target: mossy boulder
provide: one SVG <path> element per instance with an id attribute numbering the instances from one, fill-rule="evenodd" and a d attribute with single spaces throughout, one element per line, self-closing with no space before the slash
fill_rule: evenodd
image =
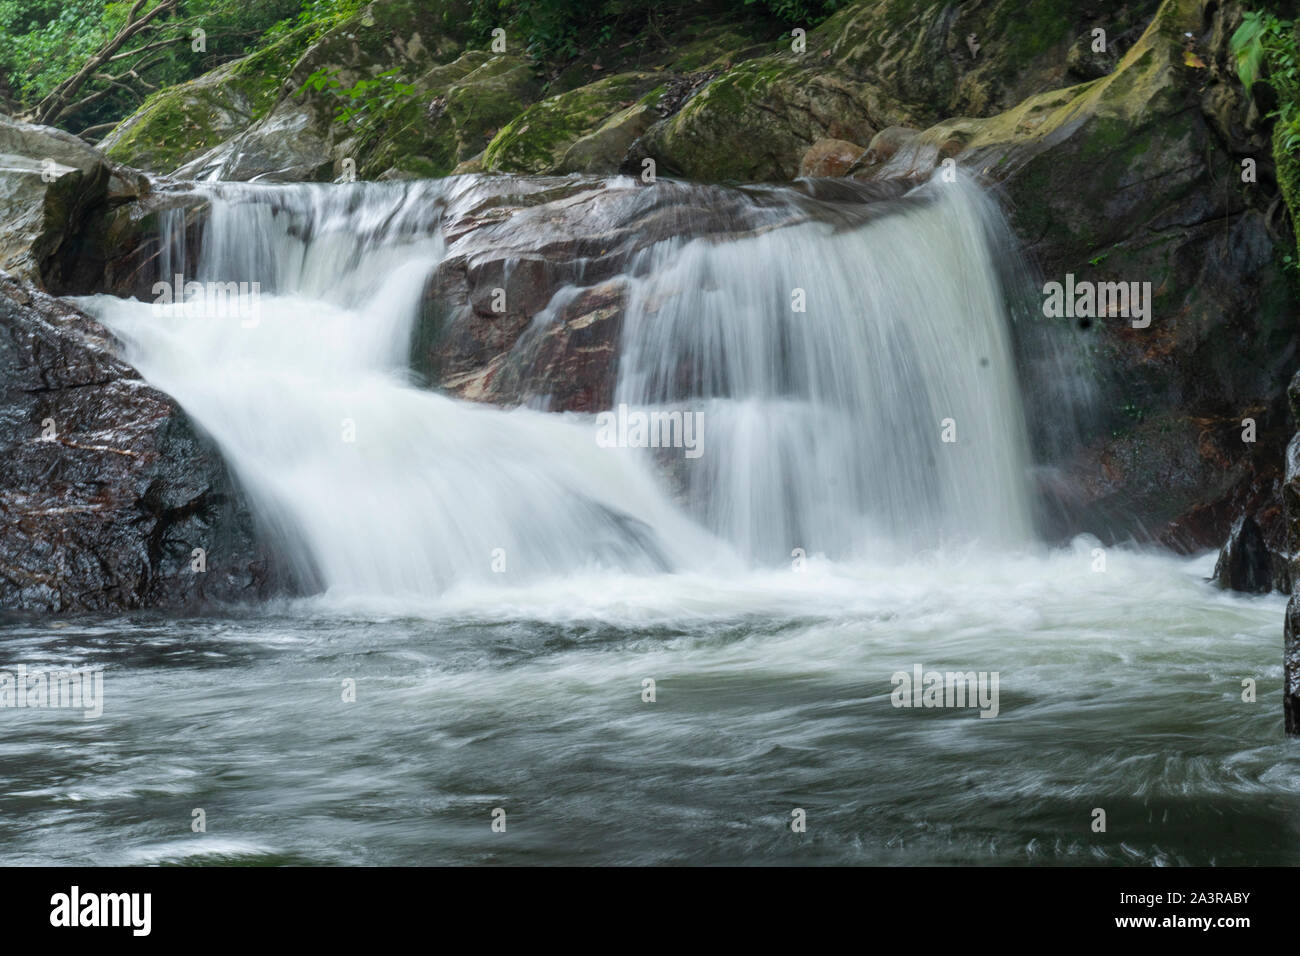
<path id="1" fill-rule="evenodd" d="M 1026 8 L 1016 0 L 962 6 L 919 0 L 859 0 L 802 37 L 789 36 L 767 46 L 769 53 L 728 67 L 683 106 L 679 113 L 649 129 L 640 148 L 670 174 L 712 181 L 789 180 L 798 174 L 800 159 L 816 141 L 828 138 L 866 144 L 878 130 L 893 126 L 922 128 L 952 115 L 987 116 L 1004 110 L 1031 94 L 1055 89 L 1067 83 L 1067 51 L 1094 28 L 1107 30 L 1108 50 L 1128 49 L 1157 5 L 1156 0 L 1102 0 L 1085 14 L 1067 0 L 1045 0 Z"/>
<path id="2" fill-rule="evenodd" d="M 541 89 L 534 64 L 509 54 L 493 55 L 483 51 L 468 51 L 452 63 L 436 67 L 417 81 L 418 94 L 403 99 L 388 110 L 377 125 L 378 139 L 364 145 L 363 178 L 428 177 L 446 175 L 460 164 L 482 152 L 492 137 L 521 111 L 522 105 L 536 100 Z"/>
<path id="3" fill-rule="evenodd" d="M 877 89 L 833 70 L 812 72 L 794 58 L 783 55 L 764 57 L 742 63 L 709 82 L 672 117 L 652 127 L 640 146 L 657 163 L 661 172 L 704 181 L 753 181 L 794 179 L 798 174 L 801 159 L 816 141 L 828 138 L 866 144 L 883 125 L 906 125 L 907 116 L 881 96 Z"/>
<path id="4" fill-rule="evenodd" d="M 468 34 L 468 5 L 458 0 L 424 3 L 413 0 L 378 0 L 317 36 L 319 27 L 309 24 L 277 44 L 188 85 L 165 91 L 112 134 L 111 146 L 125 156 L 128 151 L 151 170 L 175 171 L 178 176 L 291 181 L 333 179 L 343 158 L 349 157 L 362 164 L 368 149 L 387 128 L 374 122 L 360 135 L 356 124 L 339 120 L 341 109 L 355 104 L 340 93 L 387 73 L 406 85 L 462 54 Z M 314 76 L 326 77 L 332 84 L 307 83 Z M 154 157 L 143 145 L 162 150 Z"/>
<path id="5" fill-rule="evenodd" d="M 152 95 L 137 111 L 117 126 L 99 145 L 112 160 L 144 170 L 167 173 L 241 132 L 272 109 L 282 92 L 283 79 L 309 43 L 311 27 L 301 27 L 266 48 L 215 69 L 187 83 L 165 88 Z"/>
<path id="6" fill-rule="evenodd" d="M 1099 38 L 1093 31 L 1103 30 L 1105 47 L 1111 59 L 1130 48 L 1159 6 L 1159 0 L 1098 0 L 1085 6 L 1070 0 L 991 0 L 985 3 L 956 5 L 922 0 L 867 0 L 848 6 L 809 34 L 807 56 L 815 63 L 820 58 L 854 78 L 878 86 L 882 94 L 904 105 L 917 121 L 930 122 L 952 115 L 984 116 L 1008 108 L 1028 96 L 1066 85 L 1070 50 L 1085 37 L 1090 46 Z"/>
<path id="7" fill-rule="evenodd" d="M 654 73 L 626 73 L 608 77 L 591 84 L 550 97 L 529 107 L 496 134 L 483 153 L 482 166 L 485 170 L 540 173 L 565 171 L 565 157 L 580 139 L 601 131 L 611 119 L 620 118 L 604 135 L 611 141 L 636 135 L 627 132 L 621 137 L 615 132 L 644 114 L 627 112 L 639 105 L 649 109 L 650 105 L 636 102 L 664 81 L 664 76 Z M 599 165 L 593 160 L 602 152 L 594 147 L 589 155 L 580 154 L 574 158 L 574 164 Z"/>

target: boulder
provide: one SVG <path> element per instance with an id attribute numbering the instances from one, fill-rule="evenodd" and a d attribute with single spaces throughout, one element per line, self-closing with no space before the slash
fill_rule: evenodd
<path id="1" fill-rule="evenodd" d="M 444 175 L 481 153 L 498 131 L 518 115 L 522 106 L 538 98 L 540 86 L 534 66 L 519 57 L 507 54 L 493 55 L 480 51 L 469 51 L 451 63 L 433 68 L 415 83 L 418 93 L 389 107 L 378 127 L 379 135 L 373 142 L 356 144 L 364 158 L 360 169 L 363 177 L 387 178 L 431 177 Z"/>
<path id="2" fill-rule="evenodd" d="M 775 55 L 742 62 L 703 86 L 676 114 L 655 124 L 643 137 L 641 147 L 663 172 L 706 182 L 791 180 L 799 174 L 800 161 L 816 141 L 827 138 L 866 143 L 885 125 L 906 125 L 910 117 L 874 87 L 833 68 L 812 69 L 790 56 Z"/>
<path id="3" fill-rule="evenodd" d="M 0 276 L 0 468 L 0 607 L 9 610 L 52 612 L 115 611 L 140 607 L 194 609 L 208 603 L 262 599 L 290 586 L 276 558 L 263 547 L 244 502 L 212 445 L 196 431 L 172 400 L 144 383 L 134 371 L 114 357 L 109 334 L 89 317 L 27 284 Z M 200 556 L 207 570 L 194 570 Z"/>
<path id="4" fill-rule="evenodd" d="M 151 95 L 137 111 L 116 126 L 97 146 L 112 160 L 138 169 L 164 173 L 177 169 L 218 144 L 234 138 L 267 113 L 277 103 L 283 91 L 282 79 L 305 49 L 310 38 L 310 27 L 303 26 L 254 54 L 223 65 L 191 81 L 162 89 Z"/>
<path id="5" fill-rule="evenodd" d="M 443 175 L 457 162 L 423 158 L 427 137 L 411 137 L 411 121 L 446 93 L 446 82 L 462 77 L 482 61 L 448 73 L 436 72 L 462 55 L 469 24 L 468 4 L 455 0 L 426 4 L 411 0 L 376 1 L 311 40 L 313 24 L 293 32 L 278 43 L 223 68 L 226 72 L 210 81 L 206 77 L 162 93 L 114 130 L 104 142 L 114 155 L 132 159 L 150 171 L 171 172 L 180 178 L 276 181 L 327 181 L 340 177 L 345 158 L 356 163 L 351 173 L 376 178 L 389 169 L 408 175 Z M 168 141 L 167 130 L 180 125 L 174 148 L 148 149 L 145 144 Z M 412 87 L 412 94 L 388 94 L 389 82 Z M 193 115 L 195 100 L 212 102 L 207 114 Z M 362 82 L 373 85 L 355 97 L 348 95 Z M 372 153 L 382 153 L 382 168 L 368 162 Z M 490 126 L 509 117 L 481 117 Z M 360 111 L 350 119 L 342 114 L 345 109 Z"/>
<path id="6" fill-rule="evenodd" d="M 665 77 L 659 74 L 631 72 L 607 77 L 591 84 L 547 98 L 525 109 L 493 138 L 483 154 L 482 165 L 486 171 L 510 171 L 543 174 L 573 171 L 615 172 L 625 151 L 648 124 L 653 98 L 645 95 L 653 89 L 663 87 Z M 645 96 L 646 102 L 635 102 Z"/>
<path id="7" fill-rule="evenodd" d="M 28 124 L 0 115 L 0 206 L 6 212 L 0 224 L 0 269 L 23 279 L 38 280 L 48 263 L 70 239 L 93 208 L 106 202 L 113 171 L 102 155 L 77 137 L 55 129 Z"/>
<path id="8" fill-rule="evenodd" d="M 1294 362 L 1297 317 L 1268 214 L 1275 194 L 1269 174 L 1267 135 L 1250 129 L 1248 101 L 1236 80 L 1226 42 L 1241 9 L 1187 0 L 1168 0 L 1111 73 L 1097 80 L 1031 97 L 1013 109 L 991 117 L 949 119 L 928 128 L 872 175 L 925 175 L 947 154 L 997 187 L 1006 200 L 1014 230 L 1047 281 L 1150 283 L 1151 324 L 1139 329 L 1122 314 L 1050 321 L 1073 322 L 1089 358 L 1095 393 L 1109 397 L 1081 426 L 1081 443 L 1066 457 L 1066 484 L 1083 493 L 1083 507 L 1066 506 L 1060 533 L 1087 528 L 1108 541 L 1129 536 L 1140 525 L 1159 542 L 1185 552 L 1221 544 L 1241 513 L 1254 514 L 1271 549 L 1284 550 L 1280 501 L 1281 461 L 1291 431 L 1282 387 Z M 1033 441 L 1042 449 L 1059 429 L 1050 414 L 1039 417 Z M 1264 170 L 1258 183 L 1241 182 L 1241 158 L 1258 157 Z M 1185 58 L 1189 32 L 1205 68 L 1190 66 Z M 1041 321 L 1041 299 L 1026 306 Z"/>
<path id="9" fill-rule="evenodd" d="M 1266 544 L 1259 526 L 1251 515 L 1244 515 L 1235 522 L 1228 539 L 1221 550 L 1212 578 L 1219 587 L 1248 593 L 1266 593 L 1272 589 L 1274 572 L 1273 556 Z"/>
<path id="10" fill-rule="evenodd" d="M 825 138 L 816 141 L 804 155 L 800 162 L 799 169 L 799 177 L 838 177 L 846 175 L 866 154 L 867 150 L 856 144 L 842 140 Z"/>

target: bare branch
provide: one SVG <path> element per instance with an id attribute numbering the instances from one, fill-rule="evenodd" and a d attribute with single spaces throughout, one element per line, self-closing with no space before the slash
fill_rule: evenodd
<path id="1" fill-rule="evenodd" d="M 31 117 L 35 122 L 48 124 L 102 97 L 104 90 L 76 103 L 69 103 L 70 99 L 94 76 L 101 66 L 108 62 L 133 38 L 147 31 L 156 30 L 160 25 L 158 18 L 175 10 L 178 0 L 159 0 L 152 8 L 144 10 L 150 0 L 136 0 L 127 15 L 126 21 L 116 34 L 88 59 L 77 73 L 60 83 L 31 112 Z"/>

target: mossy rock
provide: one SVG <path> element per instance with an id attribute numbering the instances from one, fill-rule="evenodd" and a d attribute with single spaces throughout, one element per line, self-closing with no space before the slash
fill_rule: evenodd
<path id="1" fill-rule="evenodd" d="M 635 101 L 663 82 L 664 76 L 654 73 L 624 73 L 554 96 L 532 105 L 497 133 L 485 150 L 482 163 L 485 170 L 544 174 L 559 171 L 569 150 L 580 139 L 599 130 L 609 119 L 635 105 Z"/>
<path id="2" fill-rule="evenodd" d="M 260 51 L 222 66 L 184 84 L 162 89 L 148 98 L 142 107 L 116 127 L 99 145 L 115 161 L 153 172 L 168 172 L 241 132 L 271 109 L 280 97 L 283 79 L 306 48 L 311 35 L 311 26 L 301 27 Z"/>
<path id="3" fill-rule="evenodd" d="M 702 181 L 742 181 L 789 180 L 797 177 L 801 158 L 814 142 L 828 137 L 866 144 L 883 126 L 908 125 L 909 117 L 882 99 L 877 91 L 834 70 L 810 71 L 797 58 L 782 55 L 763 57 L 742 63 L 704 86 L 676 115 L 650 129 L 641 146 L 660 165 L 660 171 Z"/>
<path id="4" fill-rule="evenodd" d="M 363 177 L 427 177 L 448 175 L 457 165 L 482 152 L 493 135 L 519 113 L 522 105 L 534 101 L 541 92 L 535 66 L 519 57 L 507 54 L 493 55 L 483 51 L 468 51 L 452 63 L 434 68 L 416 83 L 420 93 L 394 105 L 377 124 L 379 139 L 361 150 L 367 156 L 361 169 Z"/>
<path id="5" fill-rule="evenodd" d="M 294 66 L 287 78 L 289 85 L 296 89 L 316 70 L 325 69 L 349 82 L 395 68 L 410 79 L 435 65 L 450 62 L 462 53 L 469 38 L 470 6 L 465 0 L 376 0 L 351 17 L 320 36 Z"/>
<path id="6" fill-rule="evenodd" d="M 1072 0 L 991 0 L 987 3 L 954 5 L 912 0 L 864 0 L 842 9 L 808 35 L 806 57 L 823 62 L 855 78 L 873 84 L 886 96 L 904 104 L 921 126 L 954 115 L 987 116 L 1005 109 L 1031 95 L 1068 85 L 1068 55 L 1071 47 L 1097 27 L 1105 30 L 1111 50 L 1125 49 L 1158 9 L 1160 0 L 1097 0 L 1084 8 Z"/>

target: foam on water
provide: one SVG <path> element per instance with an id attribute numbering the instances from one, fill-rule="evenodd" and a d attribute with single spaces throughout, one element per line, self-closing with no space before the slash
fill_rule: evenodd
<path id="1" fill-rule="evenodd" d="M 634 408 L 684 411 L 701 417 L 701 455 L 681 462 L 672 484 L 647 450 L 600 447 L 592 418 L 464 403 L 412 385 L 406 365 L 427 279 L 447 251 L 439 225 L 446 204 L 477 188 L 472 178 L 420 183 L 335 186 L 213 186 L 195 276 L 199 282 L 259 282 L 257 313 L 214 314 L 193 298 L 180 315 L 161 314 L 154 304 L 99 296 L 85 302 L 125 343 L 126 357 L 214 437 L 265 522 L 304 571 L 319 577 L 331 598 L 434 595 L 464 583 L 519 586 L 597 569 L 636 576 L 671 571 L 729 574 L 746 567 L 788 563 L 795 550 L 845 561 L 924 549 L 948 542 L 1021 547 L 1031 539 L 1026 443 L 997 258 L 1004 230 L 993 204 L 971 182 L 932 182 L 871 217 L 840 202 L 833 223 L 792 215 L 794 194 L 739 201 L 752 229 L 727 241 L 676 235 L 640 251 L 625 266 L 628 294 L 616 399 Z M 173 219 L 165 222 L 163 272 L 187 268 Z M 676 183 L 665 201 L 696 201 L 689 188 Z"/>

